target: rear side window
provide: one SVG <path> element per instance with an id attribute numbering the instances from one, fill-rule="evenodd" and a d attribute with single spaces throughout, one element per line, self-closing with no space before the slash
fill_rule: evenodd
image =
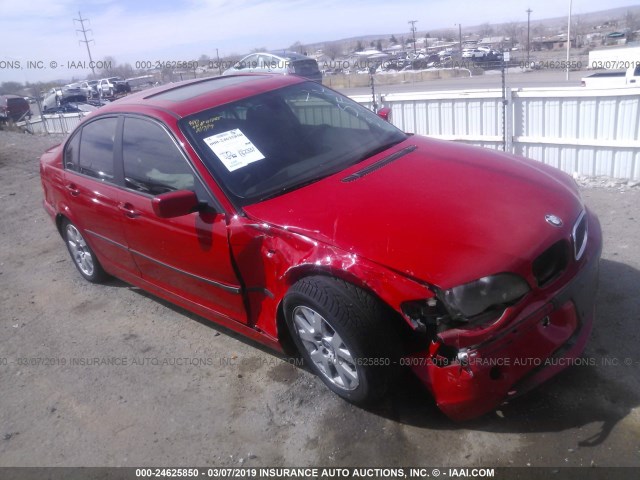
<path id="1" fill-rule="evenodd" d="M 307 60 L 299 60 L 292 62 L 293 68 L 296 74 L 301 75 L 308 75 L 319 72 L 319 68 L 317 62 L 312 59 Z"/>
<path id="2" fill-rule="evenodd" d="M 80 142 L 80 152 L 77 172 L 106 181 L 112 181 L 114 177 L 114 146 L 117 122 L 116 117 L 97 120 L 90 123 L 83 127 Z"/>
<path id="3" fill-rule="evenodd" d="M 123 142 L 123 157 L 125 181 L 126 187 L 146 194 L 155 195 L 176 190 L 194 190 L 196 182 L 194 174 L 184 157 L 166 132 L 159 125 L 146 120 L 135 118 L 126 118 L 124 123 Z"/>
<path id="4" fill-rule="evenodd" d="M 238 62 L 234 67 L 237 69 L 249 69 L 256 68 L 258 64 L 258 55 L 254 54 L 246 57 Z"/>
<path id="5" fill-rule="evenodd" d="M 18 108 L 24 108 L 27 104 L 26 100 L 19 98 L 10 98 L 6 101 L 9 107 Z"/>

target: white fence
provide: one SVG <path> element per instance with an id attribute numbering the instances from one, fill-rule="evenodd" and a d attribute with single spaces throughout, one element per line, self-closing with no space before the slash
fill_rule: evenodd
<path id="1" fill-rule="evenodd" d="M 19 126 L 32 133 L 61 133 L 65 134 L 70 132 L 79 124 L 83 117 L 89 113 L 87 112 L 80 113 L 76 113 L 58 114 L 46 115 L 39 117 L 35 117 L 31 120 L 26 120 L 17 124 Z"/>
<path id="2" fill-rule="evenodd" d="M 507 90 L 503 135 L 503 99 L 501 89 L 439 92 L 387 94 L 376 99 L 378 105 L 392 108 L 392 123 L 407 132 L 497 149 L 502 149 L 552 165 L 570 174 L 575 172 L 591 176 L 604 175 L 621 179 L 640 180 L 640 88 L 594 89 L 573 87 L 569 88 L 528 88 Z M 42 120 L 27 123 L 27 128 L 34 133 L 68 133 L 79 123 L 83 116 L 76 114 L 46 115 L 46 126 Z M 351 97 L 371 109 L 373 104 L 370 94 Z"/>
<path id="3" fill-rule="evenodd" d="M 503 137 L 502 93 L 501 89 L 418 93 L 390 94 L 381 97 L 377 104 L 392 108 L 392 122 L 404 131 L 442 139 L 453 140 L 490 148 L 502 149 L 504 143 L 507 151 L 549 164 L 571 174 L 575 172 L 590 176 L 603 175 L 625 179 L 640 180 L 640 88 L 590 89 L 573 87 L 549 89 L 527 88 L 507 90 L 505 114 L 506 133 Z M 371 96 L 361 95 L 353 99 L 371 108 L 372 102 Z"/>

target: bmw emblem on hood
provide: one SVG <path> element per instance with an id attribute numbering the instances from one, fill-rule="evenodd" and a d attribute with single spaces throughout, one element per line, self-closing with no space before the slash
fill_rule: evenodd
<path id="1" fill-rule="evenodd" d="M 555 215 L 551 214 L 547 214 L 546 216 L 545 214 L 545 220 L 551 225 L 556 227 L 560 227 L 564 224 L 563 223 L 562 219 Z"/>

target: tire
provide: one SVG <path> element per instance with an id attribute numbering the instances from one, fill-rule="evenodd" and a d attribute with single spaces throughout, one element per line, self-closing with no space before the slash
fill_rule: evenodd
<path id="1" fill-rule="evenodd" d="M 75 225 L 65 219 L 62 224 L 62 228 L 63 238 L 73 262 L 80 273 L 87 281 L 94 283 L 101 283 L 109 277 L 102 267 L 95 254 Z"/>
<path id="2" fill-rule="evenodd" d="M 397 335 L 388 323 L 390 318 L 383 318 L 384 306 L 371 294 L 349 283 L 330 277 L 317 276 L 302 279 L 293 285 L 284 299 L 285 318 L 292 337 L 303 358 L 313 371 L 335 393 L 354 404 L 370 404 L 380 399 L 387 393 L 396 369 L 400 349 Z"/>

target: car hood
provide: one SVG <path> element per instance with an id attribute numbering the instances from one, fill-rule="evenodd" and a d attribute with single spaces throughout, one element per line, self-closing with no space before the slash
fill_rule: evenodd
<path id="1" fill-rule="evenodd" d="M 449 288 L 484 276 L 506 271 L 530 272 L 530 261 L 562 236 L 567 237 L 583 206 L 572 179 L 559 171 L 540 163 L 490 150 L 413 136 L 400 144 L 341 172 L 275 198 L 246 207 L 245 212 L 255 219 L 331 244 L 412 277 L 443 288 Z M 563 227 L 554 227 L 544 219 L 548 213 L 563 219 Z M 350 179 L 345 178 L 373 164 L 380 166 Z M 400 151 L 406 153 L 388 162 L 389 156 Z"/>

